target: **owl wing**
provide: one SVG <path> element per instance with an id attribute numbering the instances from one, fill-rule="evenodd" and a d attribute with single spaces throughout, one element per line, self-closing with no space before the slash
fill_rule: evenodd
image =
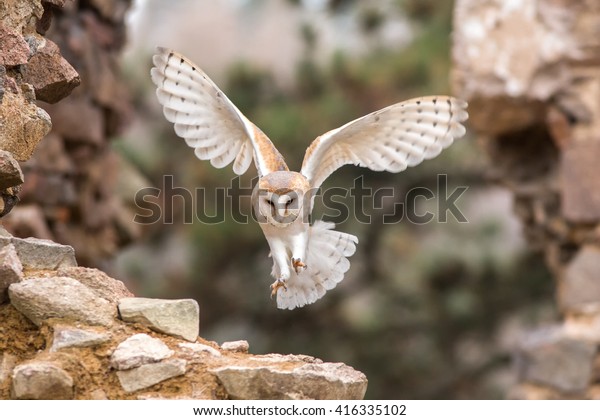
<path id="1" fill-rule="evenodd" d="M 157 86 L 156 93 L 167 120 L 173 123 L 176 134 L 184 139 L 189 146 L 195 149 L 196 156 L 202 160 L 209 160 L 214 167 L 221 168 L 233 162 L 233 169 L 236 174 L 240 175 L 246 172 L 253 158 L 260 177 L 274 171 L 288 169 L 281 155 L 265 134 L 246 118 L 207 75 L 193 63 L 179 53 L 159 47 L 153 58 L 154 66 L 151 71 L 152 80 Z"/>
<path id="2" fill-rule="evenodd" d="M 330 174 L 343 165 L 352 164 L 378 171 L 400 172 L 409 167 L 416 166 L 424 160 L 434 158 L 444 149 L 451 145 L 455 139 L 464 135 L 466 131 L 461 123 L 469 117 L 466 111 L 467 103 L 455 98 L 444 96 L 432 96 L 412 99 L 395 104 L 367 115 L 328 132 L 314 140 L 307 150 L 303 162 L 301 172 L 309 181 L 312 188 L 319 188 L 323 182 Z"/>

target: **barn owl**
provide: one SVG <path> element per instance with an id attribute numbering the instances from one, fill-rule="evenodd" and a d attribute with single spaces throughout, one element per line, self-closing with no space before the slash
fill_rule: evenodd
<path id="1" fill-rule="evenodd" d="M 466 132 L 462 122 L 468 118 L 465 101 L 446 96 L 428 96 L 397 103 L 357 119 L 317 137 L 307 149 L 300 172 L 290 171 L 281 155 L 267 136 L 241 113 L 238 109 L 198 66 L 177 52 L 159 47 L 153 58 L 152 79 L 157 87 L 156 93 L 167 120 L 174 124 L 175 133 L 182 138 L 200 160 L 209 160 L 214 167 L 222 168 L 233 162 L 233 172 L 241 176 L 254 161 L 259 178 L 253 193 L 253 204 L 257 218 L 268 243 L 273 261 L 271 295 L 276 297 L 278 309 L 292 309 L 314 303 L 343 279 L 350 266 L 348 258 L 354 254 L 358 240 L 355 236 L 334 230 L 335 224 L 317 221 L 310 226 L 308 216 L 312 212 L 314 194 L 329 175 L 343 165 L 352 164 L 378 171 L 400 172 L 436 156 Z"/>

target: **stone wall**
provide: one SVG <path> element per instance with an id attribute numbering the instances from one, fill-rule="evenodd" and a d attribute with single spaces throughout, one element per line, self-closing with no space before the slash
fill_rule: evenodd
<path id="1" fill-rule="evenodd" d="M 202 399 L 248 398 L 287 399 L 363 399 L 368 382 L 363 374 L 341 363 L 326 363 L 306 355 L 248 355 L 248 342 L 211 343 L 199 338 L 199 306 L 194 300 L 164 300 L 137 298 L 120 282 L 95 269 L 78 267 L 73 246 L 54 243 L 50 237 L 75 246 L 82 261 L 94 263 L 113 253 L 118 246 L 139 234 L 131 224 L 131 216 L 116 194 L 119 163 L 107 140 L 116 134 L 129 111 L 126 90 L 119 84 L 116 57 L 124 42 L 124 16 L 130 0 L 101 1 L 37 0 L 5 0 L 0 3 L 0 213 L 3 224 L 17 236 L 0 227 L 0 399 L 166 399 L 173 398 Z M 40 108 L 36 100 L 46 102 Z"/>
<path id="2" fill-rule="evenodd" d="M 123 164 L 110 146 L 110 140 L 118 133 L 131 114 L 130 100 L 126 88 L 121 81 L 117 60 L 125 41 L 124 17 L 131 0 L 100 1 L 58 0 L 8 0 L 0 4 L 0 78 L 4 87 L 0 113 L 3 122 L 0 134 L 0 148 L 11 152 L 22 164 L 25 181 L 19 194 L 20 205 L 3 219 L 3 226 L 18 237 L 35 236 L 73 245 L 81 262 L 90 265 L 97 265 L 140 234 L 125 203 L 132 197 L 120 198 L 118 192 L 119 172 Z M 36 106 L 35 99 L 44 102 Z"/>
<path id="3" fill-rule="evenodd" d="M 557 303 L 564 317 L 564 322 L 528 334 L 515 355 L 520 384 L 510 396 L 521 398 L 600 398 L 600 357 L 597 350 L 600 338 L 600 3 L 594 0 L 527 0 L 515 3 L 498 0 L 458 0 L 455 5 L 453 58 L 454 68 L 453 82 L 456 94 L 470 102 L 470 128 L 477 136 L 489 159 L 489 176 L 513 191 L 515 199 L 515 211 L 522 221 L 525 234 L 531 245 L 543 251 L 557 282 Z"/>
<path id="4" fill-rule="evenodd" d="M 72 247 L 34 238 L 21 239 L 0 231 L 0 399 L 334 399 L 362 399 L 368 383 L 365 375 L 341 363 L 326 363 L 313 357 L 300 355 L 250 355 L 247 341 L 227 342 L 220 345 L 199 338 L 199 306 L 192 299 L 170 300 L 135 298 L 121 282 L 96 269 L 77 267 Z"/>

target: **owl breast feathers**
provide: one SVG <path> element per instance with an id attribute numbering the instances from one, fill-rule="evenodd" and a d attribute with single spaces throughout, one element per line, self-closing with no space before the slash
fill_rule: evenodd
<path id="1" fill-rule="evenodd" d="M 210 161 L 213 166 L 221 168 L 233 163 L 233 172 L 238 175 L 245 173 L 253 160 L 260 177 L 253 194 L 253 205 L 261 227 L 269 245 L 273 262 L 271 294 L 277 298 L 277 306 L 282 309 L 294 309 L 314 302 L 339 283 L 350 268 L 349 257 L 354 254 L 358 240 L 355 236 L 334 230 L 334 224 L 318 221 L 311 226 L 308 222 L 315 192 L 332 172 L 344 165 L 351 164 L 377 171 L 400 172 L 438 155 L 466 132 L 462 124 L 468 117 L 465 101 L 446 96 L 431 96 L 412 99 L 392 105 L 357 119 L 317 137 L 307 148 L 300 172 L 290 171 L 281 155 L 266 135 L 242 114 L 209 77 L 192 62 L 176 52 L 160 47 L 153 58 L 152 79 L 157 87 L 156 93 L 167 120 L 174 124 L 175 132 L 192 148 L 199 159 Z"/>

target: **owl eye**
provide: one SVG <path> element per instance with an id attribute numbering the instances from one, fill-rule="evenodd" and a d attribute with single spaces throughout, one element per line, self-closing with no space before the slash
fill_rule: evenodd
<path id="1" fill-rule="evenodd" d="M 274 204 L 272 200 L 268 199 L 266 200 L 268 204 L 272 207 L 274 207 Z"/>

